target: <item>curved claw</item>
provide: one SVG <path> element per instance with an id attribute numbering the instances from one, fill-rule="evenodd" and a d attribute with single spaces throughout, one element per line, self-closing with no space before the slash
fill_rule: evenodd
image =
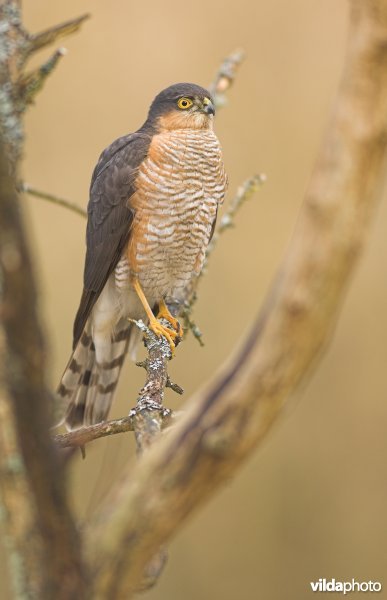
<path id="1" fill-rule="evenodd" d="M 183 329 L 179 321 L 174 317 L 170 313 L 167 306 L 164 301 L 161 301 L 159 307 L 159 312 L 157 316 L 158 319 L 164 318 L 169 322 L 175 331 L 177 337 L 181 339 L 183 336 Z"/>
<path id="2" fill-rule="evenodd" d="M 149 327 L 158 337 L 163 336 L 166 338 L 170 346 L 172 356 L 174 355 L 175 347 L 175 340 L 178 335 L 177 332 L 163 325 L 156 319 L 150 321 Z"/>
<path id="3" fill-rule="evenodd" d="M 137 278 L 134 278 L 132 282 L 133 287 L 139 298 L 149 319 L 149 327 L 158 337 L 161 335 L 165 337 L 169 343 L 172 355 L 173 357 L 174 353 L 175 347 L 180 340 L 183 334 L 183 330 L 178 321 L 170 313 L 164 300 L 162 298 L 159 304 L 159 311 L 158 318 L 164 318 L 172 325 L 173 329 L 171 329 L 161 324 L 155 317 Z"/>

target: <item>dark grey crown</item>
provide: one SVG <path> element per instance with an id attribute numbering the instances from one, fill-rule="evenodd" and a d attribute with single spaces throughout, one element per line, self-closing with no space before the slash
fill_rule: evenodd
<path id="1" fill-rule="evenodd" d="M 161 115 L 170 111 L 176 105 L 176 101 L 182 96 L 190 98 L 197 97 L 201 98 L 208 97 L 213 103 L 213 98 L 208 90 L 198 85 L 190 83 L 177 83 L 163 90 L 156 96 L 151 105 L 149 110 L 148 119 L 151 120 Z"/>

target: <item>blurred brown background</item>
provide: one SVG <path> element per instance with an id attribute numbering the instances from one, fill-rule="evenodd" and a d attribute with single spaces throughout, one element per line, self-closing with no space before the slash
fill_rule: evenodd
<path id="1" fill-rule="evenodd" d="M 229 95 L 229 104 L 217 117 L 216 129 L 222 143 L 230 182 L 229 198 L 245 178 L 256 172 L 266 172 L 269 181 L 238 216 L 236 229 L 224 235 L 201 289 L 195 317 L 206 337 L 204 350 L 190 337 L 179 350 L 170 370 L 173 378 L 186 389 L 186 397 L 213 373 L 256 314 L 289 239 L 329 113 L 342 66 L 347 30 L 347 2 L 343 0 L 258 0 L 178 2 L 174 0 L 135 2 L 125 0 L 59 3 L 48 0 L 24 0 L 25 25 L 33 32 L 88 11 L 93 15 L 81 33 L 63 42 L 69 51 L 26 117 L 25 180 L 34 186 L 86 205 L 90 175 L 101 150 L 117 137 L 141 126 L 150 102 L 159 89 L 177 81 L 191 81 L 206 85 L 212 78 L 222 58 L 236 47 L 244 47 L 248 56 Z M 192 519 L 171 545 L 169 563 L 157 588 L 141 597 L 145 600 L 253 600 L 302 600 L 313 596 L 309 583 L 321 577 L 383 581 L 386 570 L 386 503 L 387 333 L 386 228 L 387 206 L 385 201 L 378 211 L 372 233 L 343 308 L 334 341 L 315 374 L 294 399 L 279 424 L 234 480 Z M 25 198 L 25 209 L 40 284 L 42 309 L 50 350 L 50 381 L 55 386 L 70 354 L 72 322 L 80 296 L 83 265 L 85 222 L 75 214 L 33 198 Z M 81 519 L 96 508 L 126 462 L 135 458 L 133 444 L 126 435 L 90 445 L 86 461 L 77 460 L 72 475 L 72 500 Z M 144 373 L 127 363 L 112 416 L 122 416 L 134 404 Z M 168 394 L 168 405 L 180 408 L 181 401 Z M 377 596 L 387 598 L 387 578 L 384 591 Z M 8 598 L 5 582 L 1 597 Z"/>

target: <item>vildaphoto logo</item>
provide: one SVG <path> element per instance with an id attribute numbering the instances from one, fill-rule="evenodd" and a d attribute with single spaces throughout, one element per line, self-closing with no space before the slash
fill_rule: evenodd
<path id="1" fill-rule="evenodd" d="M 382 589 L 382 584 L 379 582 L 368 581 L 360 582 L 354 580 L 350 581 L 338 581 L 334 578 L 329 580 L 320 578 L 317 582 L 309 582 L 313 592 L 340 592 L 345 595 L 352 592 L 380 592 Z"/>

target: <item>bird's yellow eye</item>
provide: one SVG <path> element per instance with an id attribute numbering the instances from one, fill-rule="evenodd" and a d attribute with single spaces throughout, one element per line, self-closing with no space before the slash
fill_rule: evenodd
<path id="1" fill-rule="evenodd" d="M 194 102 L 190 99 L 185 97 L 183 97 L 178 100 L 177 105 L 180 109 L 187 109 L 191 107 L 193 103 Z"/>

